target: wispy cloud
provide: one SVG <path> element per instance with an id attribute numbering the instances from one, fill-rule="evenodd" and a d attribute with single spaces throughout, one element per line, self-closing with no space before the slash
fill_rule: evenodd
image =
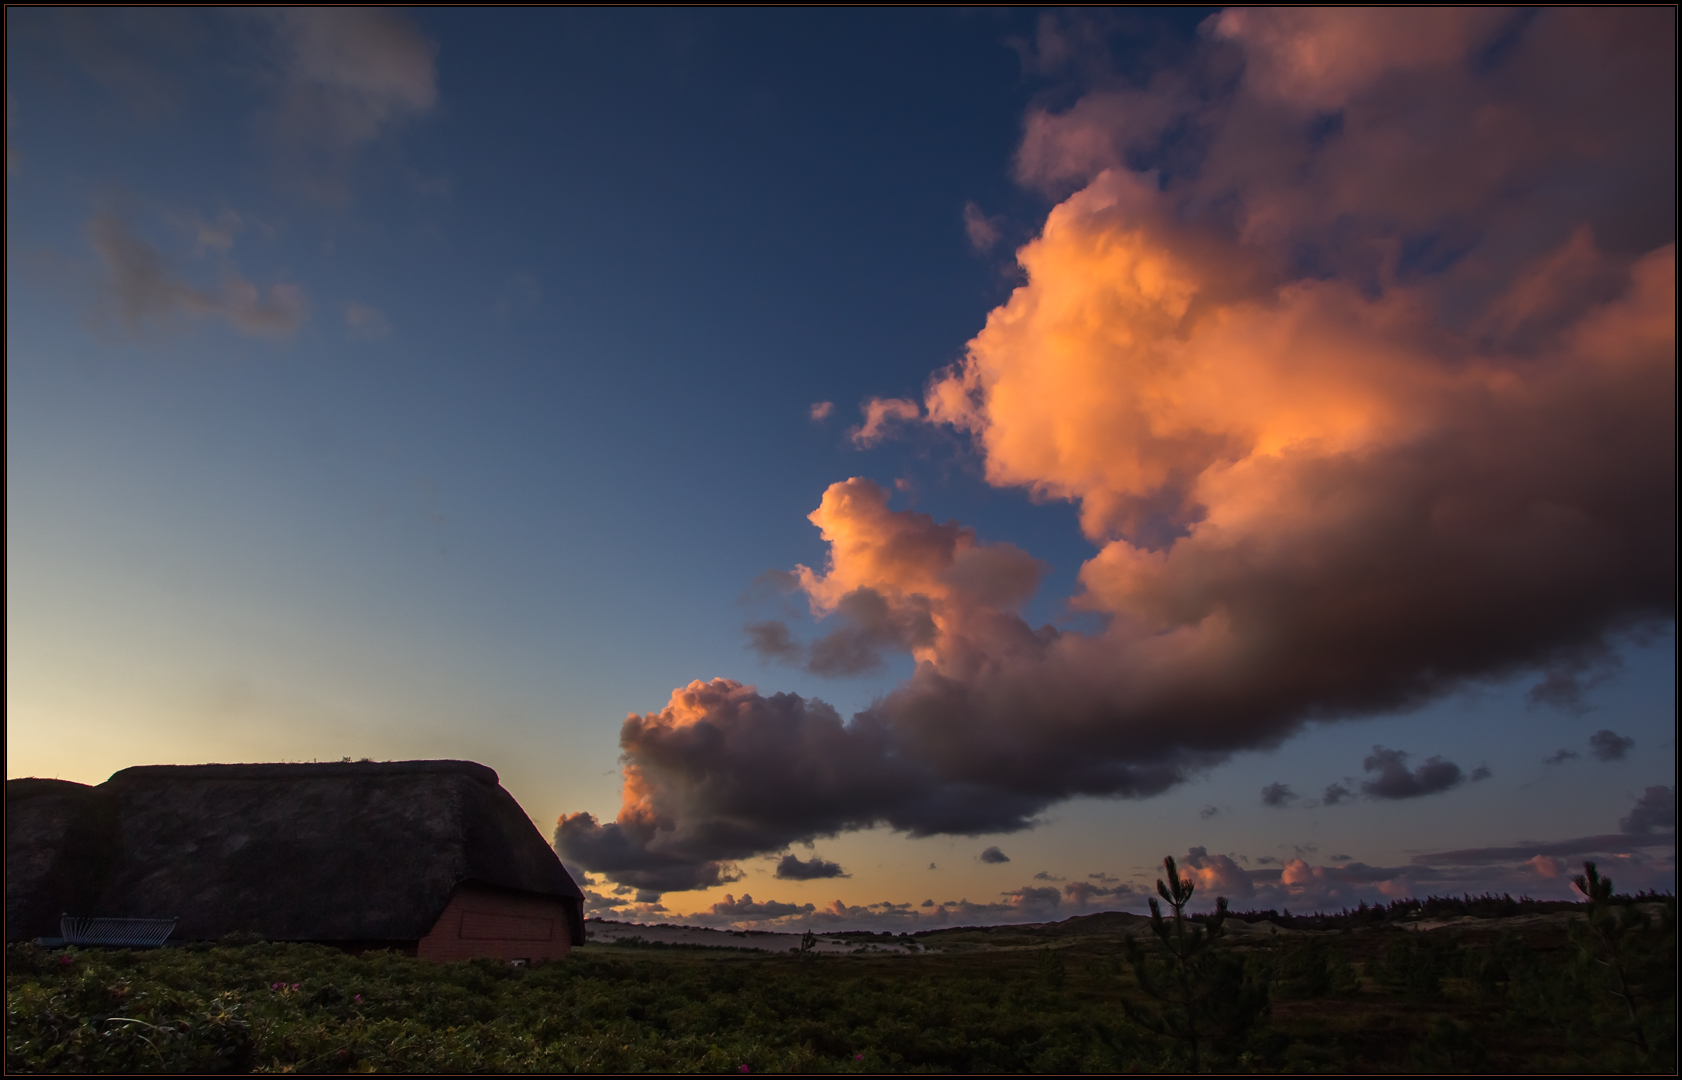
<path id="1" fill-rule="evenodd" d="M 401 11 L 388 8 L 282 8 L 253 15 L 272 27 L 281 83 L 280 101 L 272 123 L 291 177 L 305 195 L 336 205 L 347 201 L 353 156 L 358 149 L 433 108 L 438 98 L 435 47 Z"/>
<path id="2" fill-rule="evenodd" d="M 967 239 L 974 250 L 980 253 L 987 253 L 998 243 L 1002 235 L 1000 220 L 988 216 L 972 201 L 965 204 L 963 210 L 963 218 Z"/>
<path id="3" fill-rule="evenodd" d="M 861 407 L 864 418 L 860 425 L 850 430 L 849 437 L 856 446 L 869 447 L 881 441 L 903 424 L 920 418 L 922 414 L 920 406 L 915 402 L 904 399 L 870 398 Z"/>
<path id="4" fill-rule="evenodd" d="M 344 305 L 344 319 L 348 333 L 353 337 L 365 340 L 376 340 L 390 336 L 392 331 L 389 321 L 383 312 L 369 305 L 353 302 Z"/>
<path id="5" fill-rule="evenodd" d="M 240 332 L 255 335 L 280 336 L 292 334 L 308 315 L 309 303 L 302 289 L 289 283 L 275 283 L 264 290 L 245 279 L 228 262 L 223 265 L 217 285 L 207 288 L 191 285 L 171 269 L 162 253 L 113 212 L 102 211 L 87 222 L 85 234 L 105 267 L 104 289 L 123 325 L 132 330 L 148 323 L 168 324 L 179 317 L 220 318 Z"/>

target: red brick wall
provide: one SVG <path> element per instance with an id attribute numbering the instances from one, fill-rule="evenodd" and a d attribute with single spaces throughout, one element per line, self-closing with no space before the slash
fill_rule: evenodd
<path id="1" fill-rule="evenodd" d="M 558 900 L 502 892 L 469 884 L 459 887 L 431 931 L 418 944 L 417 955 L 424 960 L 449 961 L 481 956 L 532 962 L 564 959 L 569 953 L 571 942 L 566 906 Z"/>

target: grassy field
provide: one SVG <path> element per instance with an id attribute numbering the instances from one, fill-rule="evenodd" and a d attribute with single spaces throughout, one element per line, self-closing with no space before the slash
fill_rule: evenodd
<path id="1" fill-rule="evenodd" d="M 352 956 L 324 947 L 258 943 L 126 952 L 7 947 L 7 1072 L 403 1072 L 650 1071 L 717 1072 L 1108 1072 L 1185 1070 L 1186 1043 L 1151 1030 L 1169 1009 L 1142 992 L 1125 940 L 1147 928 L 1139 917 L 1111 914 L 1042 927 L 950 930 L 921 935 L 919 955 L 778 955 L 635 945 L 588 945 L 564 962 L 526 970 L 484 960 L 442 966 L 384 953 Z M 1308 931 L 1232 921 L 1211 952 L 1251 993 L 1266 992 L 1266 1009 L 1203 1048 L 1204 1070 L 1256 1072 L 1675 1071 L 1676 947 L 1674 901 L 1641 904 L 1608 942 L 1569 911 L 1503 918 L 1403 919 Z"/>

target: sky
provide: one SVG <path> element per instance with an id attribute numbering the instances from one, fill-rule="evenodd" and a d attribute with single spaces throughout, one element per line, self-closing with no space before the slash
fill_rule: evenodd
<path id="1" fill-rule="evenodd" d="M 1675 16 L 1674 9 L 727 10 L 79 10 L 7 9 L 7 774 L 98 782 L 130 764 L 462 757 L 494 767 L 606 918 L 746 927 L 915 929 L 1142 909 L 1166 854 L 1236 909 L 1325 909 L 1464 890 L 1564 899 L 1581 861 L 1594 858 L 1622 890 L 1675 889 Z"/>

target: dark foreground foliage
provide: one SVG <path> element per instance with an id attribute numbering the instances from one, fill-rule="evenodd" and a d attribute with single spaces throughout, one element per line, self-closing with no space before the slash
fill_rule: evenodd
<path id="1" fill-rule="evenodd" d="M 1190 1067 L 1187 1042 L 1138 982 L 1124 936 L 1098 934 L 1083 938 L 1047 937 L 1040 945 L 895 957 L 762 955 L 586 946 L 565 962 L 526 970 L 488 961 L 439 965 L 383 953 L 352 956 L 322 947 L 262 943 L 139 951 L 7 949 L 6 1072 L 399 1072 L 654 1071 L 701 1072 L 943 1072 L 1177 1071 Z M 1386 926 L 1319 934 L 1222 934 L 1211 943 L 1209 985 L 1237 980 L 1255 1014 L 1239 1036 L 1199 1045 L 1204 1070 L 1262 1072 L 1674 1071 L 1676 952 L 1674 901 L 1634 908 L 1608 906 L 1594 927 L 1586 920 L 1467 920 L 1464 926 L 1422 931 Z M 1163 952 L 1145 970 L 1175 962 L 1148 931 L 1140 944 Z"/>

